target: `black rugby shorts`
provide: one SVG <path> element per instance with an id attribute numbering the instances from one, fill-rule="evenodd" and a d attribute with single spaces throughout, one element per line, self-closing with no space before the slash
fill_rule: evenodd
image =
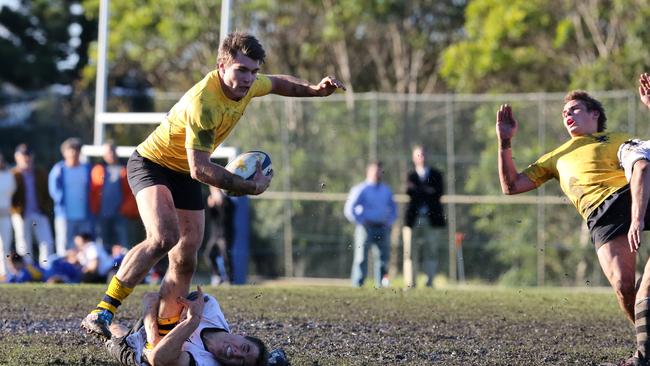
<path id="1" fill-rule="evenodd" d="M 185 173 L 175 171 L 162 166 L 140 155 L 136 149 L 129 159 L 127 165 L 127 172 L 128 182 L 134 195 L 145 188 L 156 185 L 165 185 L 171 192 L 175 208 L 187 210 L 204 210 L 204 203 L 202 191 L 202 183 L 192 179 L 190 175 Z"/>
<path id="2" fill-rule="evenodd" d="M 631 195 L 629 185 L 626 185 L 608 197 L 595 211 L 591 213 L 587 220 L 587 224 L 596 250 L 606 243 L 621 235 L 627 235 L 631 222 Z M 645 230 L 650 230 L 650 216 L 646 212 L 645 219 Z"/>

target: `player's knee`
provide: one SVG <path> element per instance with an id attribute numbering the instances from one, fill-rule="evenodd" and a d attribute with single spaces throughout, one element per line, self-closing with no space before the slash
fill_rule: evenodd
<path id="1" fill-rule="evenodd" d="M 630 298 L 634 299 L 636 294 L 635 285 L 634 281 L 626 281 L 620 280 L 615 282 L 614 290 L 619 298 L 626 299 L 630 299 Z"/>
<path id="2" fill-rule="evenodd" d="M 152 235 L 151 239 L 152 245 L 155 251 L 159 254 L 164 254 L 168 252 L 178 243 L 180 236 L 178 231 L 172 230 L 166 230 L 160 233 Z"/>

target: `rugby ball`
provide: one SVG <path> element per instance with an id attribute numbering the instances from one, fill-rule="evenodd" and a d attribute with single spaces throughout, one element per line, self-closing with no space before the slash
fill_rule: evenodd
<path id="1" fill-rule="evenodd" d="M 241 177 L 246 180 L 251 180 L 255 174 L 256 170 L 256 165 L 258 161 L 260 162 L 262 171 L 264 175 L 269 175 L 272 170 L 272 165 L 270 157 L 267 153 L 260 151 L 249 151 L 239 155 L 236 157 L 226 165 L 225 169 L 232 173 Z M 228 191 L 223 191 L 230 196 L 239 196 L 243 194 L 238 192 Z"/>

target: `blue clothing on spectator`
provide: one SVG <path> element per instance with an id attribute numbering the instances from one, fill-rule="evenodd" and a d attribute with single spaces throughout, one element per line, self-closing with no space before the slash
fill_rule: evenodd
<path id="1" fill-rule="evenodd" d="M 54 202 L 54 210 L 55 216 L 59 217 L 68 218 L 66 205 L 68 202 L 67 195 L 82 197 L 85 201 L 75 203 L 82 205 L 84 216 L 80 217 L 69 218 L 75 220 L 87 218 L 89 215 L 89 206 L 88 199 L 90 184 L 90 165 L 83 163 L 76 167 L 72 168 L 66 167 L 64 161 L 60 161 L 54 165 L 49 174 L 48 181 L 48 186 L 50 195 Z M 72 169 L 72 174 L 82 179 L 79 181 L 70 180 L 65 177 Z M 73 189 L 84 193 L 72 193 L 70 188 L 75 188 Z M 72 185 L 68 185 L 65 183 L 72 183 Z M 79 168 L 79 170 L 74 169 Z"/>
<path id="2" fill-rule="evenodd" d="M 390 256 L 390 246 L 389 242 L 391 227 L 397 217 L 397 207 L 394 201 L 392 190 L 386 185 L 382 183 L 372 183 L 366 181 L 353 187 L 350 192 L 344 208 L 344 214 L 349 221 L 356 224 L 354 246 L 354 255 L 351 274 L 352 285 L 356 287 L 362 286 L 367 274 L 368 251 L 372 246 L 374 261 L 374 276 L 376 287 L 381 287 L 383 278 L 387 275 Z"/>
<path id="3" fill-rule="evenodd" d="M 23 179 L 25 192 L 25 203 L 24 210 L 22 214 L 23 218 L 29 216 L 33 214 L 43 214 L 38 207 L 36 187 L 36 183 L 34 173 L 32 169 L 27 169 L 20 172 Z"/>
<path id="4" fill-rule="evenodd" d="M 48 280 L 52 278 L 56 278 L 65 283 L 80 283 L 82 275 L 80 268 L 65 260 L 65 258 L 58 257 L 51 262 L 49 267 L 44 273 L 45 280 Z"/>
<path id="5" fill-rule="evenodd" d="M 11 283 L 39 282 L 43 280 L 43 276 L 42 269 L 35 264 L 28 264 L 26 263 L 24 267 L 15 273 L 8 273 L 6 276 L 6 282 Z"/>
<path id="6" fill-rule="evenodd" d="M 94 234 L 93 218 L 90 212 L 89 196 L 90 190 L 90 176 L 91 168 L 89 164 L 82 163 L 74 167 L 67 167 L 63 160 L 54 165 L 49 174 L 48 181 L 48 187 L 50 195 L 54 203 L 55 223 L 55 242 L 57 255 L 64 256 L 66 250 L 74 246 L 73 236 L 84 232 Z"/>
<path id="7" fill-rule="evenodd" d="M 344 212 L 346 217 L 350 222 L 362 225 L 373 224 L 382 224 L 386 226 L 391 226 L 397 218 L 397 208 L 393 198 L 393 192 L 388 186 L 382 183 L 376 183 L 362 182 L 351 189 L 345 205 Z"/>
<path id="8" fill-rule="evenodd" d="M 65 211 L 65 217 L 69 220 L 82 220 L 88 217 L 89 209 L 88 201 L 89 189 L 84 189 L 84 187 L 89 187 L 89 174 L 86 166 L 81 165 L 74 167 L 63 167 L 63 185 L 65 194 L 63 196 Z M 75 189 L 71 189 L 71 187 L 75 187 Z"/>
<path id="9" fill-rule="evenodd" d="M 120 175 L 123 168 L 121 165 L 107 165 L 105 168 L 105 175 L 102 193 L 100 211 L 99 216 L 102 218 L 111 218 L 119 215 L 123 197 L 122 188 L 121 175 Z M 120 243 L 124 245 L 128 243 Z"/>

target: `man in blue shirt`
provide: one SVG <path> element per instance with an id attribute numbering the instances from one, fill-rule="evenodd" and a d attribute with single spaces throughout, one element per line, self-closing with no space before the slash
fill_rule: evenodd
<path id="1" fill-rule="evenodd" d="M 350 192 L 344 208 L 344 214 L 349 221 L 356 224 L 354 244 L 354 256 L 351 275 L 352 285 L 356 287 L 362 286 L 367 273 L 367 254 L 369 246 L 373 246 L 375 287 L 387 286 L 387 277 L 390 254 L 390 242 L 389 242 L 391 227 L 397 216 L 397 210 L 392 191 L 387 185 L 381 182 L 382 174 L 382 167 L 380 162 L 372 162 L 367 167 L 365 181 L 353 187 Z"/>
<path id="2" fill-rule="evenodd" d="M 55 217 L 55 234 L 56 252 L 58 256 L 64 256 L 67 249 L 74 247 L 73 239 L 74 235 L 84 232 L 93 233 L 93 223 L 89 209 L 90 164 L 80 162 L 81 141 L 77 138 L 69 138 L 62 143 L 61 150 L 64 159 L 54 165 L 49 174 L 48 181 L 49 191 L 55 205 L 54 209 Z"/>

